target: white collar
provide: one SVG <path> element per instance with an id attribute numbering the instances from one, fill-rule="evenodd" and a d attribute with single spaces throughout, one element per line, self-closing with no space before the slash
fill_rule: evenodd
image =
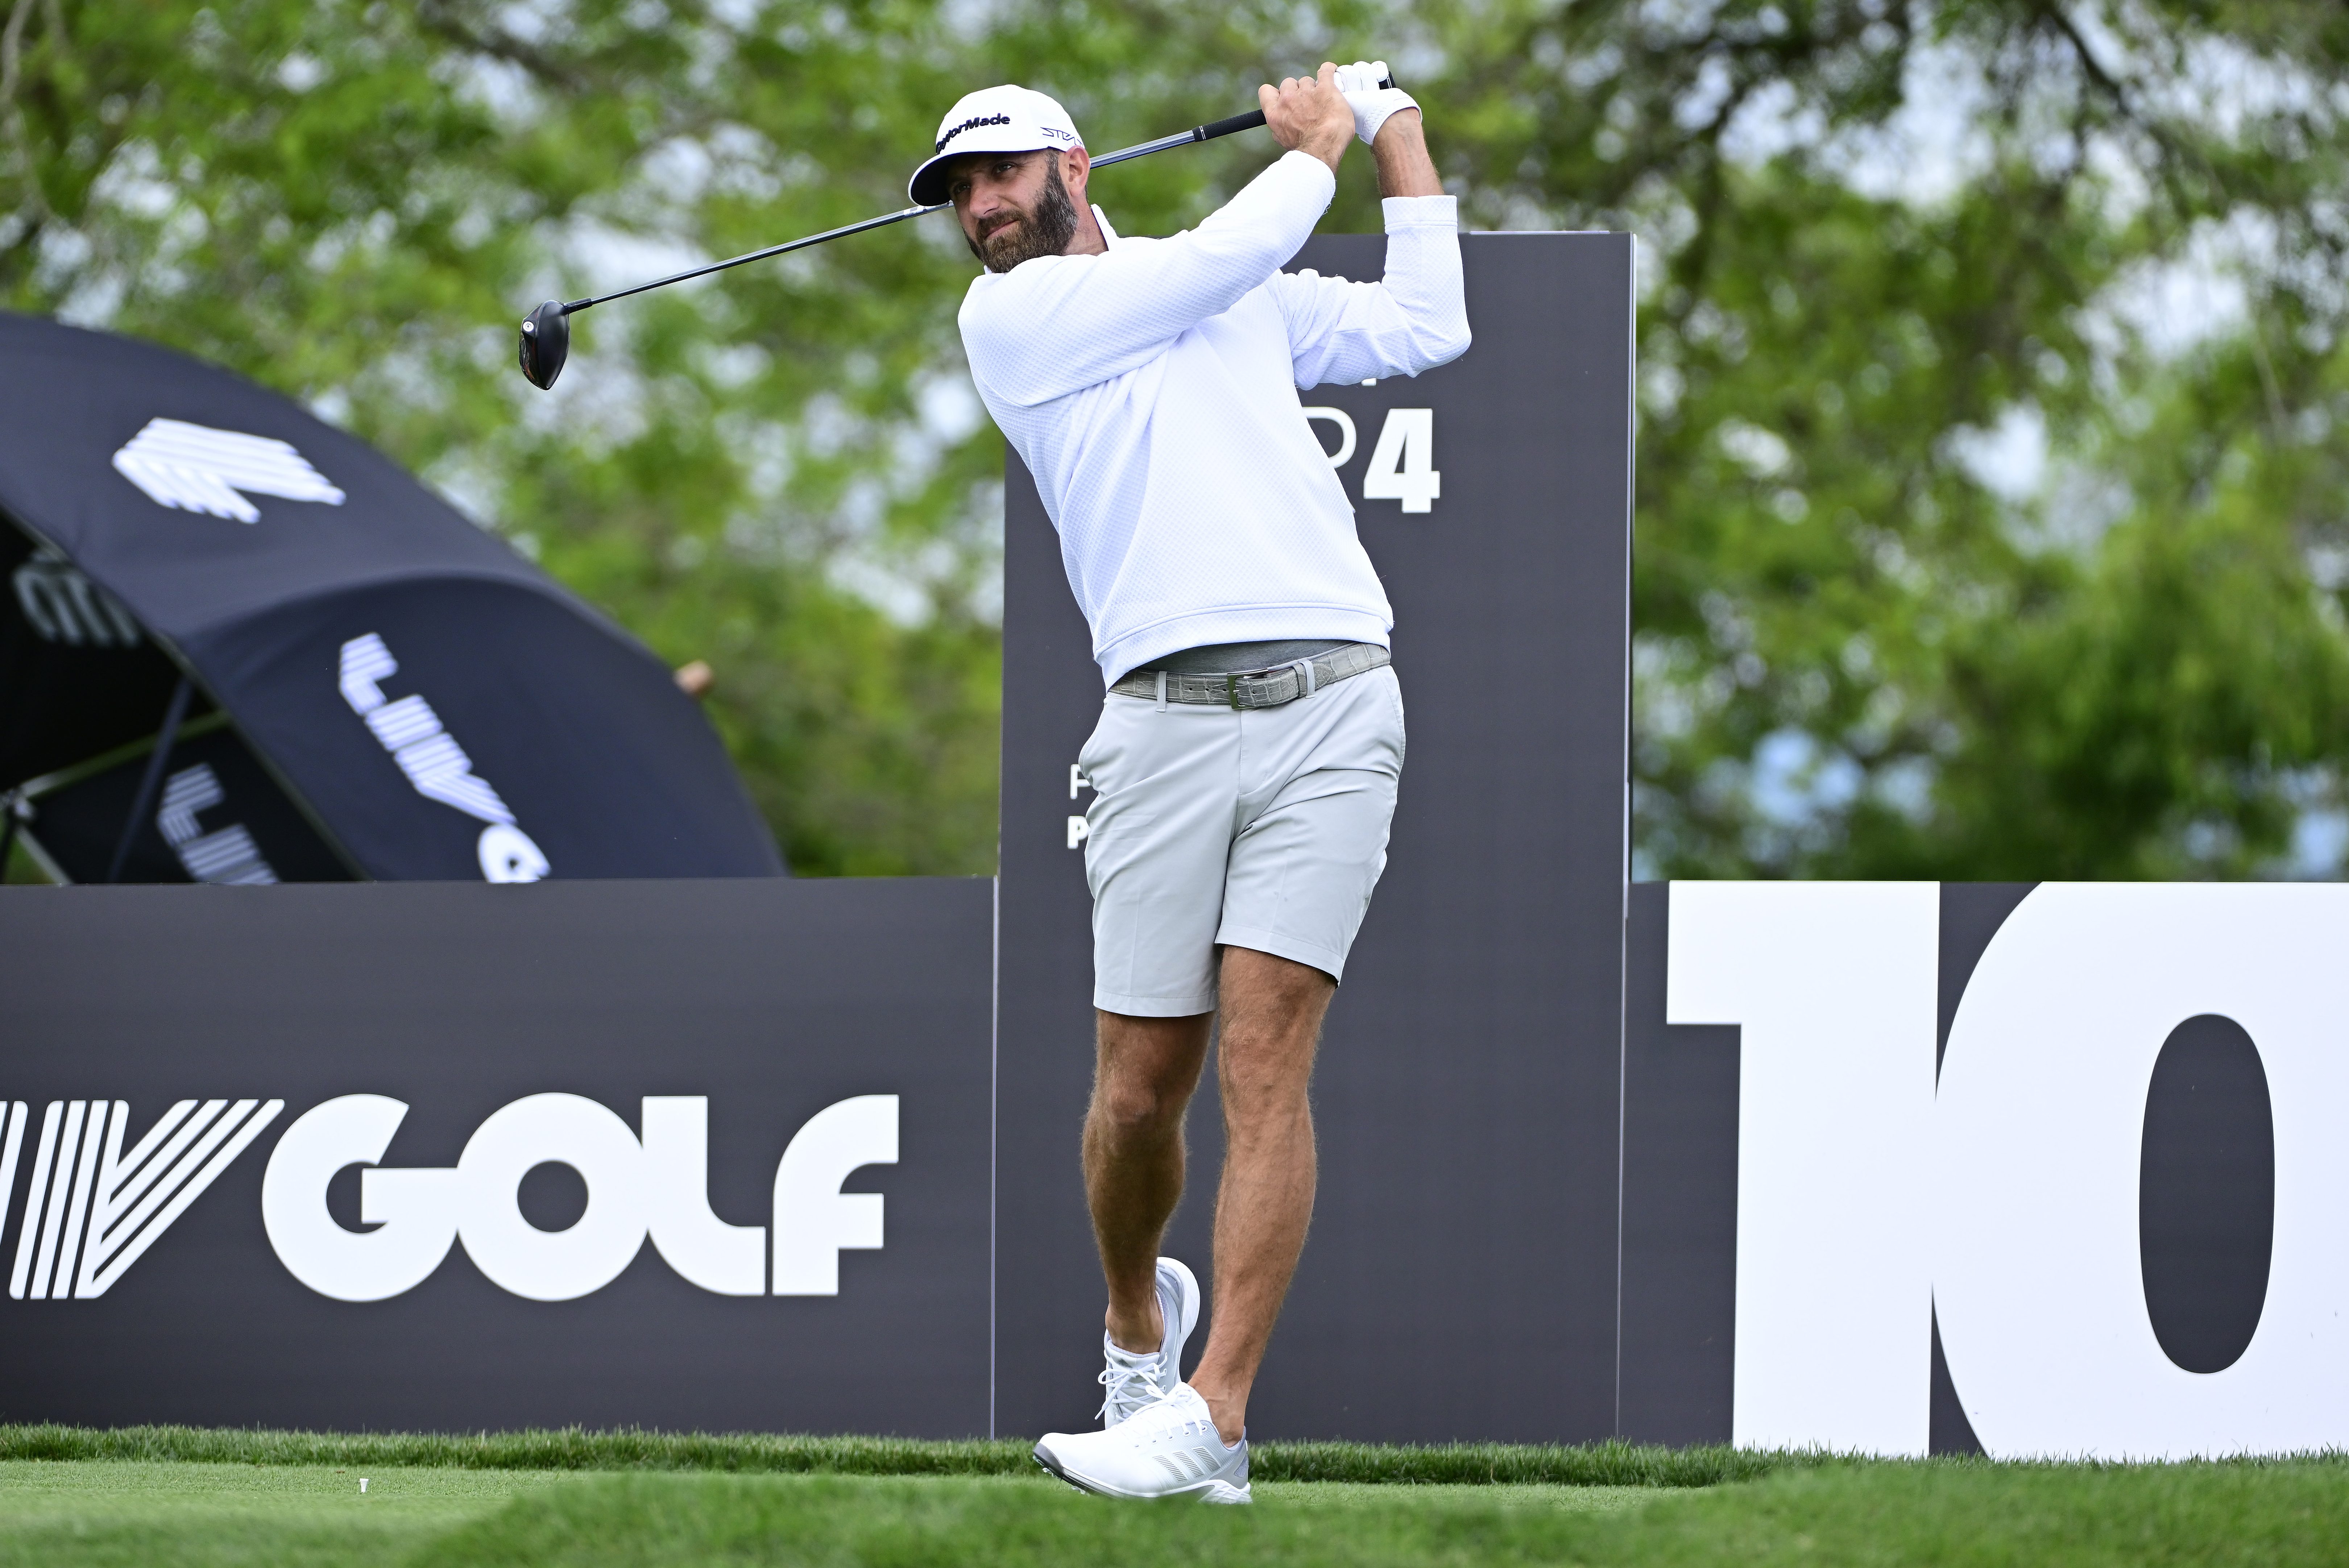
<path id="1" fill-rule="evenodd" d="M 1113 249 L 1122 242 L 1101 207 L 1097 204 L 1092 204 L 1091 210 L 1107 246 Z"/>

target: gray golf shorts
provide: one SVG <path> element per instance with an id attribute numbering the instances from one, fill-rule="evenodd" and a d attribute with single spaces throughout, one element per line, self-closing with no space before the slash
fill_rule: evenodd
<path id="1" fill-rule="evenodd" d="M 1169 704 L 1111 694 L 1078 760 L 1096 791 L 1088 812 L 1085 866 L 1092 899 L 1097 1008 L 1140 1016 L 1188 1016 L 1216 1009 L 1217 947 L 1245 946 L 1307 965 L 1339 979 L 1384 864 L 1406 742 L 1402 704 L 1392 666 L 1381 666 L 1277 707 L 1237 711 L 1219 706 Z"/>

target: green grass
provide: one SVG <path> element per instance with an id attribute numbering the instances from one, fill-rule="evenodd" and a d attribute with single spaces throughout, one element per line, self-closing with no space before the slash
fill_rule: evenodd
<path id="1" fill-rule="evenodd" d="M 358 1493 L 358 1473 L 328 1467 L 140 1461 L 57 1462 L 0 1460 L 0 1566 L 44 1564 L 63 1568 L 200 1568 L 229 1564 L 291 1568 L 403 1563 L 440 1536 L 499 1508 L 523 1491 L 567 1478 L 545 1471 L 369 1469 L 367 1493 Z"/>
<path id="2" fill-rule="evenodd" d="M 1351 1480 L 1284 1480 L 1257 1466 L 1255 1509 L 1119 1505 L 1075 1494 L 1025 1465 L 1024 1445 L 555 1432 L 462 1438 L 0 1427 L 0 1568 L 649 1568 L 769 1563 L 823 1568 L 1129 1568 L 1213 1563 L 1382 1568 L 1553 1563 L 1651 1568 L 1738 1563 L 2002 1565 L 2331 1564 L 2349 1562 L 2349 1465 L 2338 1457 L 2150 1466 L 1856 1461 L 1821 1456 L 1630 1449 L 1383 1449 L 1325 1443 L 1282 1448 L 1287 1472 L 1350 1470 Z M 1607 1470 L 1645 1476 L 1643 1484 L 1559 1484 L 1515 1476 Z M 1707 1464 L 1741 1472 L 1716 1485 L 1687 1485 Z M 1448 1482 L 1409 1480 L 1449 1469 Z"/>
<path id="3" fill-rule="evenodd" d="M 1153 1568 L 1204 1563 L 1277 1563 L 1288 1568 L 1409 1568 L 1563 1563 L 1654 1568 L 1702 1564 L 2062 1564 L 2068 1568 L 2156 1568 L 2162 1564 L 2339 1564 L 2349 1553 L 2349 1476 L 2336 1464 L 2216 1465 L 2139 1469 L 1881 1464 L 1826 1467 L 1695 1493 L 1648 1490 L 1630 1506 L 1568 1508 L 1481 1488 L 1390 1488 L 1340 1510 L 1306 1506 L 1276 1487 L 1253 1509 L 1114 1506 L 1045 1484 L 1001 1480 L 635 1476 L 585 1478 L 522 1499 L 433 1542 L 414 1560 L 419 1568 L 658 1568 L 719 1563 L 968 1568 L 1046 1564 Z"/>
<path id="4" fill-rule="evenodd" d="M 930 1441 L 879 1438 L 688 1434 L 570 1429 L 471 1435 L 401 1434 L 356 1435 L 157 1426 L 103 1429 L 47 1425 L 0 1425 L 0 1460 L 124 1460 L 285 1465 L 396 1465 L 492 1470 L 641 1470 L 894 1476 L 1030 1476 L 1031 1439 Z M 1745 1452 L 1723 1446 L 1680 1449 L 1609 1442 L 1577 1446 L 1465 1445 L 1404 1447 L 1326 1441 L 1257 1444 L 1251 1453 L 1253 1475 L 1259 1480 L 1371 1483 L 1684 1487 L 1752 1479 L 1786 1468 L 1821 1462 L 1823 1455 Z"/>

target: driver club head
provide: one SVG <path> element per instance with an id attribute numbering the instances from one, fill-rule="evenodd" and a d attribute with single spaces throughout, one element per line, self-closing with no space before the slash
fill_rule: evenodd
<path id="1" fill-rule="evenodd" d="M 550 389 L 562 371 L 567 357 L 569 329 L 564 305 L 551 300 L 540 304 L 522 324 L 520 333 L 519 361 L 523 376 L 540 389 Z"/>

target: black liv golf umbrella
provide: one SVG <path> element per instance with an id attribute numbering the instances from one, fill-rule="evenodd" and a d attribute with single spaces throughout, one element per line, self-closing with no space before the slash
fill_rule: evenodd
<path id="1" fill-rule="evenodd" d="M 28 847 L 63 881 L 216 882 L 781 875 L 781 861 L 707 720 L 650 652 L 369 447 L 239 377 L 146 344 L 0 312 L 0 788 Z"/>

